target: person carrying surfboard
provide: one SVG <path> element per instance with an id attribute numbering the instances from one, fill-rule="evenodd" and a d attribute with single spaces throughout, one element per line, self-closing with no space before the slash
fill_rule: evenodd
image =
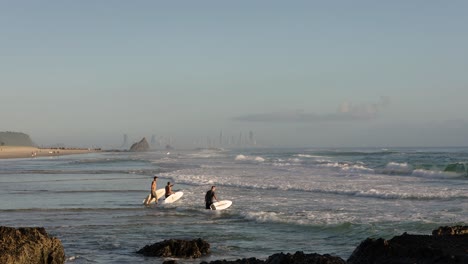
<path id="1" fill-rule="evenodd" d="M 214 202 L 213 200 L 219 201 L 217 197 L 216 196 L 215 191 L 216 187 L 214 186 L 213 185 L 209 191 L 208 190 L 205 196 L 206 209 L 211 209 L 210 207 Z"/>
<path id="2" fill-rule="evenodd" d="M 166 198 L 173 194 L 175 193 L 172 190 L 172 186 L 174 185 L 169 183 L 171 182 L 168 182 L 165 188 L 165 196 Z"/>
<path id="3" fill-rule="evenodd" d="M 151 195 L 150 199 L 148 199 L 147 203 L 148 205 L 150 201 L 154 198 L 156 199 L 155 203 L 157 204 L 158 202 L 158 198 L 156 193 L 157 185 L 157 181 L 158 177 L 156 176 L 155 176 L 152 182 L 151 187 Z"/>

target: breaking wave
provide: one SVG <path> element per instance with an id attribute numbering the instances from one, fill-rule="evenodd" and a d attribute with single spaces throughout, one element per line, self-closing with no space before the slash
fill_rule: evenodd
<path id="1" fill-rule="evenodd" d="M 360 163 L 353 164 L 342 162 L 328 162 L 326 163 L 320 164 L 317 166 L 321 167 L 330 168 L 334 168 L 339 169 L 344 172 L 359 173 L 374 173 L 374 169 L 369 168 Z"/>
<path id="2" fill-rule="evenodd" d="M 393 162 L 389 162 L 385 167 L 385 169 L 381 172 L 384 174 L 388 174 L 392 175 L 394 174 L 405 175 L 409 175 L 413 171 L 413 167 L 406 162 L 402 163 Z"/>
<path id="3" fill-rule="evenodd" d="M 420 169 L 415 169 L 417 170 L 412 171 L 411 176 L 429 178 L 440 178 L 444 179 L 449 178 L 460 178 L 461 176 L 459 173 L 442 171 L 436 171 Z"/>
<path id="4" fill-rule="evenodd" d="M 248 156 L 240 154 L 235 157 L 236 162 L 237 161 L 250 161 L 259 162 L 263 162 L 266 160 L 262 157 L 258 156 Z"/>
<path id="5" fill-rule="evenodd" d="M 461 190 L 439 189 L 426 187 L 416 190 L 405 186 L 399 187 L 388 186 L 380 188 L 372 187 L 371 183 L 367 184 L 355 183 L 351 181 L 349 185 L 337 184 L 332 182 L 327 184 L 316 184 L 312 182 L 300 182 L 296 184 L 286 184 L 273 180 L 269 181 L 260 179 L 245 180 L 243 177 L 223 176 L 204 174 L 198 174 L 177 172 L 179 173 L 166 173 L 161 175 L 172 179 L 176 182 L 195 186 L 210 185 L 214 184 L 219 185 L 244 189 L 278 190 L 283 191 L 297 191 L 339 195 L 383 199 L 387 200 L 390 199 L 394 200 L 398 199 L 411 200 L 439 200 L 462 199 L 468 199 L 468 193 Z"/>

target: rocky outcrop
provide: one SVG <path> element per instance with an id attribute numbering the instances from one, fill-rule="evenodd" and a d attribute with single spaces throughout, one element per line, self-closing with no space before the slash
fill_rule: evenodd
<path id="1" fill-rule="evenodd" d="M 443 226 L 445 227 L 440 227 L 432 232 L 432 236 L 453 235 L 468 235 L 468 226 L 452 226 L 454 227 L 447 226 Z"/>
<path id="2" fill-rule="evenodd" d="M 396 263 L 401 264 L 424 263 L 438 263 L 442 264 L 461 263 L 468 263 L 468 236 L 466 233 L 466 227 L 442 227 L 432 232 L 436 235 L 412 235 L 405 233 L 403 235 L 394 237 L 389 240 L 368 238 L 357 247 L 346 263 L 353 264 L 380 263 L 385 264 Z"/>
<path id="3" fill-rule="evenodd" d="M 148 143 L 146 139 L 147 138 L 143 138 L 143 139 L 136 143 L 135 143 L 130 147 L 129 151 L 134 152 L 144 152 L 149 150 L 150 148 Z"/>
<path id="4" fill-rule="evenodd" d="M 51 264 L 65 263 L 65 258 L 64 249 L 59 239 L 49 236 L 44 228 L 16 228 L 0 226 L 0 263 L 5 264 L 20 264 L 24 263 Z"/>
<path id="5" fill-rule="evenodd" d="M 335 256 L 315 254 L 305 254 L 299 251 L 293 254 L 289 254 L 280 253 L 272 255 L 265 260 L 261 260 L 256 258 L 246 258 L 234 260 L 217 260 L 209 262 L 201 262 L 201 264 L 320 264 L 410 264 L 468 264 L 468 226 L 445 226 L 433 231 L 431 235 L 412 235 L 405 233 L 399 236 L 396 236 L 389 240 L 381 239 L 373 239 L 369 238 L 363 241 L 354 251 L 347 261 Z M 201 239 L 191 241 L 177 240 L 168 240 L 145 247 L 137 252 L 148 256 L 173 257 L 190 257 L 195 258 L 209 253 L 209 244 Z"/>
<path id="6" fill-rule="evenodd" d="M 239 259 L 234 261 L 218 260 L 209 262 L 210 263 L 204 262 L 200 264 L 344 264 L 346 263 L 343 259 L 326 254 L 325 255 L 315 254 L 305 254 L 301 251 L 298 251 L 294 254 L 286 253 L 288 254 L 280 253 L 272 255 L 265 261 L 254 258 L 243 259 Z"/>
<path id="7" fill-rule="evenodd" d="M 19 132 L 0 132 L 0 146 L 23 146 L 34 147 L 35 145 L 31 139 L 29 135 Z"/>
<path id="8" fill-rule="evenodd" d="M 209 253 L 210 247 L 209 243 L 199 238 L 200 239 L 188 240 L 178 240 L 174 239 L 166 240 L 156 243 L 152 245 L 148 245 L 136 252 L 142 254 L 146 256 L 167 257 L 192 258 L 198 258 Z"/>
<path id="9" fill-rule="evenodd" d="M 265 262 L 264 260 L 260 260 L 255 258 L 242 258 L 244 259 L 239 259 L 231 261 L 225 260 L 217 260 L 209 262 L 202 262 L 199 264 L 264 264 Z"/>

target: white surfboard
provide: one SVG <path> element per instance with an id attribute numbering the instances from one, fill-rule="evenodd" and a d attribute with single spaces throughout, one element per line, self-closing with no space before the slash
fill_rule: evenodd
<path id="1" fill-rule="evenodd" d="M 165 189 L 163 188 L 156 190 L 156 194 L 158 198 L 158 200 L 163 197 L 165 193 Z M 156 198 L 151 199 L 152 200 L 148 202 L 149 198 L 150 200 L 151 195 L 152 194 L 148 194 L 148 196 L 143 200 L 143 204 L 147 204 L 154 203 L 156 200 Z"/>
<path id="2" fill-rule="evenodd" d="M 214 203 L 210 206 L 212 210 L 222 210 L 226 209 L 232 205 L 232 201 L 228 200 L 221 200 L 223 201 L 216 202 Z"/>
<path id="3" fill-rule="evenodd" d="M 183 192 L 179 191 L 177 192 L 176 192 L 165 199 L 163 203 L 165 204 L 169 204 L 174 202 L 178 200 L 183 196 Z"/>

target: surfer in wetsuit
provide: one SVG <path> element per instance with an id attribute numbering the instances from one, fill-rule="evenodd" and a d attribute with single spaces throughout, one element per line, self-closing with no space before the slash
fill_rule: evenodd
<path id="1" fill-rule="evenodd" d="M 165 188 L 165 196 L 166 198 L 173 194 L 175 193 L 172 190 L 173 183 L 171 186 L 170 182 L 168 182 Z"/>
<path id="2" fill-rule="evenodd" d="M 157 185 L 157 178 L 159 177 L 155 176 L 152 182 L 151 187 L 151 196 L 149 200 L 147 202 L 148 205 L 150 201 L 154 198 L 156 199 L 155 203 L 157 204 L 158 202 L 158 198 L 156 193 Z"/>
<path id="3" fill-rule="evenodd" d="M 206 209 L 211 209 L 211 207 L 210 207 L 214 202 L 213 200 L 219 201 L 218 200 L 216 196 L 215 191 L 216 187 L 214 186 L 213 185 L 209 191 L 208 190 L 205 196 Z"/>

